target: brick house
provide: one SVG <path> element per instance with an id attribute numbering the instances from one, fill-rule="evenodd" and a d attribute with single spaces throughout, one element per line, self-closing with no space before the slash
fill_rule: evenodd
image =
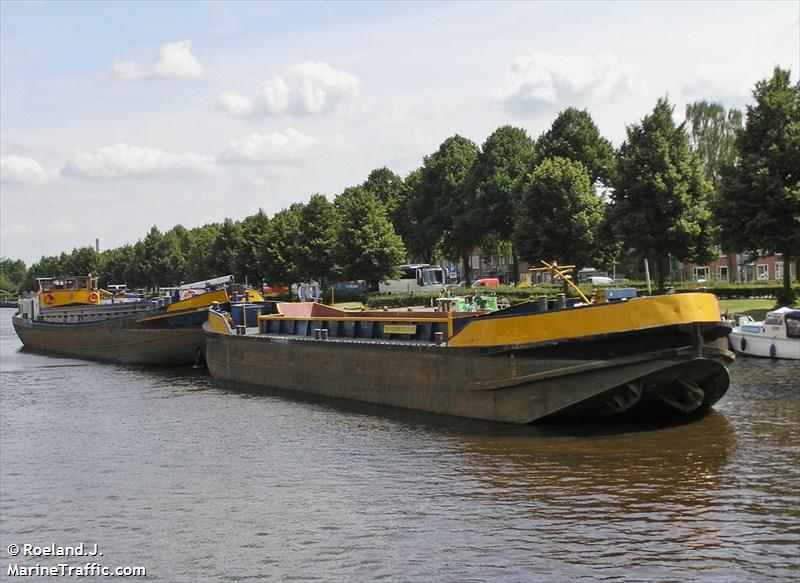
<path id="1" fill-rule="evenodd" d="M 706 265 L 692 264 L 683 264 L 682 269 L 682 274 L 685 279 L 690 281 L 739 282 L 762 281 L 783 281 L 784 273 L 784 262 L 781 254 L 754 258 L 748 255 L 734 254 L 732 255 L 723 255 Z M 791 279 L 796 281 L 798 272 L 798 262 L 796 259 L 791 265 Z"/>

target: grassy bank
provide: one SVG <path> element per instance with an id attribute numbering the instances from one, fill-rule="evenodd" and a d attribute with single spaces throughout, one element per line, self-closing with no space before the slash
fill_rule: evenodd
<path id="1" fill-rule="evenodd" d="M 767 312 L 775 308 L 776 303 L 774 299 L 719 299 L 721 313 L 748 315 L 752 317 L 756 320 L 763 320 Z"/>

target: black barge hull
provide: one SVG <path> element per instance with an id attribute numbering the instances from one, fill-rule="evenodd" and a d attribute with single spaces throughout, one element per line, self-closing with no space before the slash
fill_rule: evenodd
<path id="1" fill-rule="evenodd" d="M 503 349 L 456 349 L 442 345 L 312 338 L 274 335 L 226 335 L 207 329 L 206 359 L 211 375 L 220 379 L 476 419 L 518 423 L 529 423 L 557 416 L 592 416 L 649 411 L 654 407 L 673 412 L 688 413 L 709 408 L 727 391 L 729 380 L 727 365 L 734 359 L 716 325 L 692 324 L 644 333 L 616 335 L 582 341 Z"/>
<path id="2" fill-rule="evenodd" d="M 75 324 L 57 324 L 30 320 L 16 316 L 12 319 L 15 331 L 26 348 L 48 354 L 131 364 L 164 365 L 191 365 L 201 358 L 205 350 L 205 340 L 200 325 L 180 327 L 149 327 L 138 323 L 138 316 Z"/>

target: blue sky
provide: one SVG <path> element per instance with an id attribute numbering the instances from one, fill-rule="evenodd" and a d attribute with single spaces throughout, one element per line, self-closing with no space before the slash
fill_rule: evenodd
<path id="1" fill-rule="evenodd" d="M 571 106 L 589 109 L 602 133 L 618 145 L 624 140 L 625 127 L 648 113 L 660 96 L 668 95 L 681 122 L 686 103 L 703 98 L 739 108 L 747 104 L 755 81 L 769 76 L 775 65 L 791 68 L 796 81 L 800 59 L 800 2 L 688 3 L 380 2 L 0 2 L 0 14 L 0 254 L 28 262 L 100 240 L 102 249 L 136 241 L 154 224 L 163 229 L 243 217 L 261 208 L 271 214 L 318 191 L 331 197 L 364 180 L 371 170 L 385 165 L 404 177 L 451 134 L 459 133 L 481 144 L 492 131 L 505 123 L 523 127 L 534 137 L 546 130 L 559 111 Z"/>

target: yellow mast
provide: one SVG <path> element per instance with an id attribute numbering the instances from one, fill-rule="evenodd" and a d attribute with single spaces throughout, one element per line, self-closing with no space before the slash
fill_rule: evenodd
<path id="1" fill-rule="evenodd" d="M 535 272 L 541 272 L 548 271 L 552 274 L 553 278 L 560 278 L 566 282 L 581 298 L 585 303 L 589 304 L 593 303 L 580 289 L 574 282 L 572 276 L 568 273 L 575 268 L 575 265 L 565 265 L 559 266 L 556 262 L 550 263 L 543 260 L 540 260 L 545 267 L 541 267 L 531 268 L 530 271 Z"/>

